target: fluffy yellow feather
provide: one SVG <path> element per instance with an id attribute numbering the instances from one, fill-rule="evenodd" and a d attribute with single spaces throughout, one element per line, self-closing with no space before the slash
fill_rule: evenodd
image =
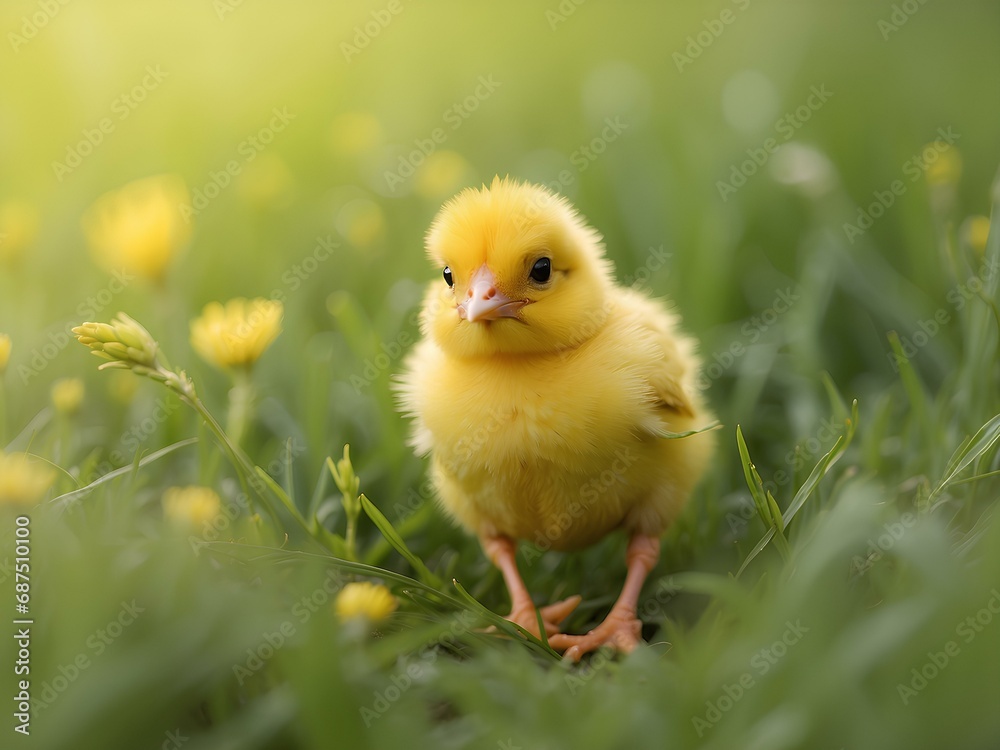
<path id="1" fill-rule="evenodd" d="M 702 430 L 713 421 L 695 384 L 699 366 L 693 341 L 677 331 L 678 317 L 644 294 L 616 285 L 598 233 L 587 225 L 567 201 L 538 186 L 496 178 L 488 188 L 465 190 L 442 208 L 427 236 L 427 252 L 445 276 L 427 290 L 422 316 L 423 338 L 411 353 L 398 387 L 403 410 L 416 421 L 412 442 L 419 454 L 431 456 L 433 481 L 445 511 L 482 540 L 486 552 L 503 573 L 513 601 L 511 620 L 538 634 L 536 612 L 515 565 L 516 539 L 531 541 L 543 548 L 575 549 L 590 545 L 619 528 L 629 535 L 628 575 L 621 597 L 603 625 L 583 637 L 558 634 L 559 624 L 579 601 L 578 596 L 541 610 L 551 644 L 575 659 L 606 642 L 628 651 L 638 642 L 639 624 L 634 612 L 642 582 L 659 557 L 659 537 L 683 507 L 710 458 L 714 441 L 706 431 L 679 438 L 676 434 Z"/>

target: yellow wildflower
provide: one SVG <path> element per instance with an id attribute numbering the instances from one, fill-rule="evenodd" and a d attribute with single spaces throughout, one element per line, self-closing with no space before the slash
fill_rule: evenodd
<path id="1" fill-rule="evenodd" d="M 441 149 L 430 154 L 417 173 L 414 187 L 416 192 L 423 197 L 437 200 L 444 196 L 453 195 L 461 185 L 468 184 L 471 180 L 471 167 L 464 157 L 456 151 Z"/>
<path id="2" fill-rule="evenodd" d="M 221 499 L 215 491 L 207 487 L 197 486 L 171 487 L 165 491 L 162 498 L 164 513 L 167 520 L 181 527 L 198 528 L 218 517 L 222 511 Z"/>
<path id="3" fill-rule="evenodd" d="M 942 141 L 935 141 L 926 146 L 921 155 L 927 165 L 925 174 L 928 182 L 931 186 L 953 185 L 957 183 L 961 174 L 962 166 L 961 156 L 957 148 Z"/>
<path id="4" fill-rule="evenodd" d="M 367 248 L 379 242 L 384 236 L 385 223 L 383 211 L 377 203 L 366 198 L 358 198 L 347 203 L 339 211 L 336 220 L 336 226 L 339 232 L 354 246 L 360 248 Z"/>
<path id="5" fill-rule="evenodd" d="M 52 402 L 57 412 L 66 415 L 72 415 L 79 411 L 83 401 L 85 389 L 83 381 L 77 378 L 67 378 L 56 381 L 53 385 L 51 391 Z"/>
<path id="6" fill-rule="evenodd" d="M 374 623 L 385 619 L 399 606 L 396 599 L 385 586 L 366 582 L 356 582 L 346 584 L 336 597 L 334 604 L 335 612 L 341 620 L 364 618 Z"/>
<path id="7" fill-rule="evenodd" d="M 37 210 L 29 204 L 22 202 L 10 202 L 0 206 L 0 264 L 13 264 L 20 259 L 25 248 L 34 242 L 37 235 L 39 225 Z"/>
<path id="8" fill-rule="evenodd" d="M 990 227 L 991 223 L 988 217 L 980 215 L 976 215 L 968 218 L 964 223 L 962 229 L 962 233 L 968 245 L 979 255 L 983 255 L 986 247 L 990 231 Z"/>
<path id="9" fill-rule="evenodd" d="M 5 372 L 9 359 L 12 347 L 12 342 L 9 335 L 5 334 L 0 334 L 0 376 Z"/>
<path id="10" fill-rule="evenodd" d="M 206 305 L 201 316 L 191 322 L 191 343 L 200 356 L 212 365 L 222 368 L 252 366 L 280 334 L 283 309 L 281 302 L 259 298 L 251 299 L 236 298 L 223 305 L 215 301 Z"/>
<path id="11" fill-rule="evenodd" d="M 28 454 L 22 453 L 5 454 L 0 450 L 0 505 L 20 505 L 24 506 L 38 504 L 55 480 L 55 472 L 43 463 L 38 461 L 30 461 Z"/>
<path id="12" fill-rule="evenodd" d="M 190 226 L 181 213 L 181 206 L 189 204 L 188 190 L 181 178 L 171 175 L 159 175 L 134 181 L 99 198 L 84 216 L 83 226 L 96 260 L 109 271 L 124 270 L 158 282 L 162 280 L 171 261 L 190 238 Z"/>

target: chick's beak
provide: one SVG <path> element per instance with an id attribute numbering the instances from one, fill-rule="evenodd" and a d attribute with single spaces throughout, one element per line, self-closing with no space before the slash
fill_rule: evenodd
<path id="1" fill-rule="evenodd" d="M 488 266 L 484 264 L 475 272 L 470 281 L 465 300 L 458 305 L 459 316 L 471 322 L 484 321 L 490 321 L 505 317 L 516 317 L 521 308 L 526 304 L 526 300 L 514 300 L 506 296 L 496 288 L 495 278 Z"/>

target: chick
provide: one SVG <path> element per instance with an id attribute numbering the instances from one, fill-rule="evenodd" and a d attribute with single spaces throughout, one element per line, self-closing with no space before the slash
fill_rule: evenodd
<path id="1" fill-rule="evenodd" d="M 677 316 L 640 292 L 616 285 L 599 236 L 565 200 L 539 186 L 496 178 L 488 188 L 465 190 L 441 208 L 425 241 L 430 260 L 443 271 L 443 281 L 432 283 L 425 297 L 421 321 L 423 337 L 410 354 L 397 385 L 402 410 L 415 421 L 411 443 L 419 455 L 430 455 L 433 482 L 444 510 L 480 539 L 485 552 L 502 573 L 513 603 L 509 619 L 538 636 L 536 609 L 516 565 L 517 539 L 533 542 L 543 549 L 572 550 L 590 546 L 619 528 L 629 536 L 626 579 L 620 596 L 603 623 L 585 635 L 561 634 L 560 624 L 580 602 L 579 595 L 540 609 L 549 644 L 574 661 L 607 643 L 626 653 L 639 644 L 641 625 L 635 612 L 643 583 L 658 561 L 661 535 L 683 507 L 713 453 L 713 437 L 704 430 L 713 420 L 695 385 L 699 367 L 693 340 L 677 332 Z"/>

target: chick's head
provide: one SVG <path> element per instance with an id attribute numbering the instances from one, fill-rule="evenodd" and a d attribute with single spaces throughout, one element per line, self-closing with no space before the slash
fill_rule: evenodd
<path id="1" fill-rule="evenodd" d="M 604 257 L 600 235 L 587 225 L 566 200 L 539 186 L 496 177 L 489 187 L 465 190 L 443 206 L 427 234 L 427 250 L 432 262 L 442 270 L 443 279 L 432 284 L 424 303 L 423 324 L 426 332 L 449 354 L 466 357 L 553 352 L 576 346 L 599 332 L 607 317 L 607 301 L 612 283 L 610 262 Z"/>

